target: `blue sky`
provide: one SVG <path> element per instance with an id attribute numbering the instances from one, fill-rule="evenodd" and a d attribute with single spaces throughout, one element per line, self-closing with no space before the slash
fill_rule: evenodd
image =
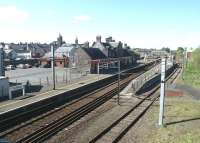
<path id="1" fill-rule="evenodd" d="M 87 40 L 91 42 L 95 40 L 95 35 L 101 35 L 103 39 L 108 36 L 113 36 L 114 39 L 128 43 L 131 47 L 146 48 L 160 48 L 164 46 L 167 46 L 174 49 L 178 46 L 196 47 L 200 45 L 200 8 L 199 10 L 200 1 L 196 0 L 0 0 L 0 40 L 6 42 L 18 42 L 22 41 L 35 42 L 50 42 L 57 39 L 59 31 L 63 36 L 64 40 L 67 42 L 73 42 L 76 36 L 78 37 L 80 42 L 83 42 Z"/>

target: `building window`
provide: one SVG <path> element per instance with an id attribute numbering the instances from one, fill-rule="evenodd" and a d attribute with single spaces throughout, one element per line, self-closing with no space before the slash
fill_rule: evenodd
<path id="1" fill-rule="evenodd" d="M 60 61 L 60 64 L 62 64 L 62 61 Z"/>

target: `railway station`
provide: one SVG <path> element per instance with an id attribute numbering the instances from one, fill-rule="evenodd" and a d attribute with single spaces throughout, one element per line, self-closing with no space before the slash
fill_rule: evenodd
<path id="1" fill-rule="evenodd" d="M 49 129 L 53 134 L 57 134 L 61 130 L 66 127 L 67 129 L 72 127 L 75 121 L 78 122 L 82 122 L 81 116 L 90 116 L 90 112 L 93 110 L 97 110 L 105 106 L 110 102 L 120 106 L 129 101 L 134 97 L 138 95 L 129 93 L 134 90 L 135 94 L 136 93 L 143 89 L 150 88 L 154 86 L 154 82 L 150 82 L 150 85 L 145 83 L 151 80 L 156 82 L 155 83 L 158 83 L 160 68 L 160 60 L 156 60 L 151 62 L 139 65 L 135 67 L 129 69 L 123 70 L 113 75 L 103 75 L 101 74 L 92 78 L 88 78 L 79 82 L 62 87 L 57 88 L 54 90 L 42 93 L 32 97 L 26 98 L 19 100 L 13 100 L 0 103 L 0 120 L 1 126 L 0 130 L 3 131 L 1 135 L 7 138 L 8 136 L 12 135 L 11 140 L 21 142 L 35 142 L 35 136 L 39 136 L 34 133 L 24 137 L 15 135 L 19 129 L 28 128 L 25 126 L 18 126 L 21 122 L 32 125 L 32 124 L 37 123 L 37 120 L 47 120 L 51 118 L 51 120 L 44 128 Z M 136 100 L 134 104 L 138 102 L 138 106 L 144 102 L 146 98 L 147 98 L 154 92 L 154 88 L 147 92 L 141 93 L 146 95 L 144 99 L 140 101 Z M 168 65 L 166 69 L 167 73 L 167 76 L 174 72 L 175 66 L 166 64 Z M 69 113 L 62 117 L 66 119 L 62 121 L 56 117 L 62 115 L 65 108 Z M 58 121 L 65 125 L 61 128 L 52 128 L 56 122 L 57 125 Z M 97 62 L 98 66 L 102 64 L 109 62 L 106 60 L 91 61 L 93 62 Z M 40 135 L 39 142 L 44 141 L 44 138 L 49 135 L 45 133 Z M 100 137 L 96 136 L 91 142 L 96 141 Z M 11 127 L 14 125 L 17 127 L 13 129 Z M 33 130 L 43 130 L 38 128 L 37 128 Z M 117 62 L 119 61 L 113 60 L 111 62 Z M 120 108 L 124 111 L 126 109 Z M 57 120 L 54 123 L 53 120 Z M 109 140 L 105 141 L 109 143 Z M 72 110 L 71 113 L 69 111 Z"/>
<path id="2" fill-rule="evenodd" d="M 40 1 L 34 0 L 0 0 L 0 7 L 0 135 L 0 143 L 200 143 L 200 45 L 199 10 L 200 1 L 191 0 L 187 1 L 135 1 L 125 0 L 121 1 L 109 0 L 105 1 L 89 0 L 75 0 L 71 1 L 59 0 L 55 1 L 44 0 Z"/>
<path id="3" fill-rule="evenodd" d="M 49 54 L 50 69 L 37 68 L 29 69 L 19 69 L 19 72 L 6 71 L 2 70 L 0 74 L 10 78 L 2 78 L 1 82 L 7 82 L 7 91 L 2 92 L 1 96 L 3 100 L 0 104 L 0 137 L 11 142 L 57 142 L 57 140 L 72 142 L 80 142 L 77 140 L 80 136 L 82 142 L 119 142 L 126 134 L 127 130 L 132 129 L 139 120 L 157 101 L 159 97 L 158 91 L 161 83 L 161 59 L 166 61 L 164 64 L 166 80 L 166 88 L 171 85 L 180 73 L 179 65 L 174 61 L 174 55 L 163 52 L 159 52 L 157 56 L 147 55 L 139 59 L 135 53 L 123 47 L 121 42 L 115 42 L 111 37 L 107 38 L 105 43 L 101 41 L 101 36 L 97 36 L 92 48 L 86 47 L 78 43 L 77 38 L 74 45 L 70 45 L 65 44 L 56 50 L 53 45 Z M 64 53 L 68 57 L 68 67 L 64 67 L 57 66 L 56 58 Z M 77 125 L 84 125 L 82 129 L 78 129 Z M 69 135 L 68 131 L 74 134 Z M 4 63 L 0 63 L 2 68 Z M 5 87 L 5 83 L 0 85 Z M 70 47 L 71 50 L 65 50 Z M 86 121 L 90 123 L 85 125 Z M 98 128 L 94 127 L 99 124 Z"/>
<path id="4" fill-rule="evenodd" d="M 121 42 L 116 42 L 110 37 L 104 42 L 101 41 L 101 36 L 97 36 L 92 47 L 85 47 L 77 42 L 71 46 L 71 51 L 65 50 L 69 45 L 65 44 L 56 50 L 54 46 L 51 46 L 51 52 L 49 53 L 50 68 L 46 69 L 42 67 L 38 68 L 24 69 L 18 69 L 15 71 L 9 71 L 1 70 L 1 88 L 8 89 L 1 92 L 2 102 L 0 102 L 0 138 L 12 142 L 57 142 L 58 140 L 61 142 L 79 142 L 80 137 L 82 142 L 118 142 L 125 139 L 123 137 L 128 135 L 129 130 L 132 131 L 138 123 L 153 106 L 158 103 L 159 96 L 160 98 L 160 113 L 158 126 L 163 126 L 165 89 L 167 88 L 166 95 L 177 92 L 173 90 L 169 90 L 180 75 L 181 69 L 180 64 L 176 62 L 173 54 L 160 52 L 155 56 L 155 52 L 148 55 L 149 51 L 144 56 L 139 58 L 135 53 L 123 47 Z M 56 57 L 63 55 L 59 53 L 65 53 L 68 58 L 68 67 L 61 67 L 57 65 Z M 5 63 L 1 63 L 2 68 Z M 5 60 L 1 57 L 1 61 Z"/>

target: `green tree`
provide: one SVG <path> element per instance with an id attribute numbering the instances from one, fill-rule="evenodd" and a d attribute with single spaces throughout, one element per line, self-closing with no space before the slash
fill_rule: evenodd
<path id="1" fill-rule="evenodd" d="M 195 49 L 192 53 L 192 63 L 194 67 L 200 69 L 200 48 Z"/>
<path id="2" fill-rule="evenodd" d="M 181 56 L 180 57 L 184 55 L 184 48 L 182 47 L 178 47 L 176 52 L 177 56 Z"/>
<path id="3" fill-rule="evenodd" d="M 166 47 L 164 47 L 160 50 L 167 51 L 165 52 L 170 53 L 170 48 Z"/>
<path id="4" fill-rule="evenodd" d="M 182 62 L 183 62 L 184 54 L 184 48 L 182 47 L 178 47 L 176 51 L 176 57 L 177 61 Z"/>

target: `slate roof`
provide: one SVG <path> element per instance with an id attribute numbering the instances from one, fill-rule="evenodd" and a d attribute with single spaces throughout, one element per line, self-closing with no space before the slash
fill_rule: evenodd
<path id="1" fill-rule="evenodd" d="M 55 56 L 58 57 L 69 57 L 70 55 L 71 50 L 75 47 L 74 46 L 69 44 L 65 44 L 67 45 L 64 45 L 55 50 Z"/>
<path id="2" fill-rule="evenodd" d="M 133 56 L 130 52 L 131 51 L 126 50 L 128 49 L 123 49 L 123 55 L 124 57 Z"/>
<path id="3" fill-rule="evenodd" d="M 119 46 L 119 42 L 109 42 L 109 45 L 114 48 L 117 48 Z"/>
<path id="4" fill-rule="evenodd" d="M 71 52 L 73 48 L 75 48 L 73 44 L 63 44 L 62 46 L 57 48 L 56 50 L 55 48 L 55 57 L 59 58 L 68 57 L 69 57 Z M 51 51 L 50 51 L 43 56 L 46 58 L 52 57 L 51 56 Z"/>
<path id="5" fill-rule="evenodd" d="M 20 50 L 15 49 L 17 50 L 13 50 L 17 53 L 30 53 L 30 51 L 24 50 L 18 49 Z"/>
<path id="6" fill-rule="evenodd" d="M 102 42 L 102 43 L 104 47 L 108 47 L 111 48 L 111 45 L 108 43 L 106 43 Z"/>
<path id="7" fill-rule="evenodd" d="M 101 50 L 97 48 L 82 48 L 91 58 L 92 60 L 99 59 L 106 59 L 107 57 L 103 54 Z"/>

